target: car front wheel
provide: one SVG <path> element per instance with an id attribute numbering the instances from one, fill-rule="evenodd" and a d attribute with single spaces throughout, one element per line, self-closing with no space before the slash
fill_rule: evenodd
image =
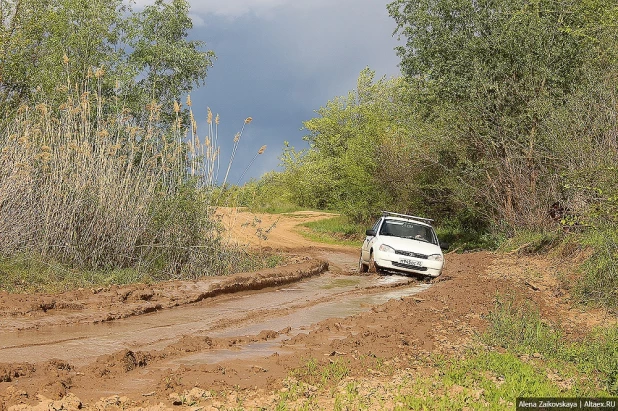
<path id="1" fill-rule="evenodd" d="M 369 272 L 374 273 L 379 273 L 380 271 L 378 267 L 375 262 L 373 253 L 370 254 L 369 267 Z"/>
<path id="2" fill-rule="evenodd" d="M 358 269 L 359 273 L 367 273 L 369 268 L 368 266 L 364 264 L 362 260 L 362 255 L 360 258 L 359 256 L 359 260 Z"/>

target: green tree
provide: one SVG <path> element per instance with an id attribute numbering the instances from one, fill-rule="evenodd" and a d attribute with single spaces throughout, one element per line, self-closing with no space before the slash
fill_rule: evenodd
<path id="1" fill-rule="evenodd" d="M 412 81 L 421 82 L 432 91 L 451 120 L 443 132 L 451 137 L 458 160 L 457 174 L 464 188 L 459 192 L 463 204 L 477 205 L 485 219 L 502 224 L 508 229 L 539 224 L 545 219 L 547 207 L 560 196 L 556 176 L 559 167 L 553 155 L 551 136 L 543 132 L 545 123 L 556 109 L 562 107 L 583 80 L 583 69 L 589 60 L 595 58 L 593 39 L 585 34 L 600 21 L 603 12 L 581 13 L 588 7 L 598 11 L 600 2 L 593 0 L 585 3 L 547 0 L 397 0 L 388 5 L 389 12 L 398 24 L 398 33 L 407 43 L 398 48 L 404 74 Z"/>
<path id="2" fill-rule="evenodd" d="M 404 83 L 402 79 L 384 79 L 374 80 L 375 73 L 367 68 L 360 73 L 357 84 L 357 89 L 345 96 L 335 98 L 317 110 L 317 117 L 304 122 L 304 129 L 309 132 L 304 138 L 309 144 L 309 149 L 297 151 L 290 147 L 286 147 L 281 158 L 285 170 L 283 174 L 291 195 L 301 206 L 326 209 L 336 209 L 358 220 L 366 219 L 392 202 L 392 196 L 384 187 L 378 179 L 380 144 L 396 130 L 391 126 L 396 118 L 404 119 L 406 115 L 400 111 L 407 107 L 401 103 Z"/>
<path id="3" fill-rule="evenodd" d="M 85 83 L 91 79 L 98 68 L 109 70 L 116 66 L 119 58 L 119 53 L 115 52 L 114 46 L 119 41 L 121 18 L 125 8 L 121 0 L 1 0 L 0 12 L 4 23 L 0 33 L 0 76 L 2 83 L 0 91 L 0 104 L 6 109 L 22 103 L 32 103 L 38 99 L 56 103 L 66 98 L 66 93 L 59 90 L 62 86 L 72 88 L 76 86 L 83 92 Z M 45 96 L 44 100 L 34 95 Z"/>
<path id="4" fill-rule="evenodd" d="M 191 91 L 194 87 L 203 83 L 215 57 L 214 52 L 202 50 L 205 45 L 203 41 L 189 41 L 187 37 L 193 23 L 189 16 L 189 4 L 187 0 L 173 0 L 167 3 L 162 0 L 156 0 L 154 5 L 145 7 L 143 11 L 135 14 L 129 19 L 127 27 L 128 36 L 127 41 L 132 50 L 128 58 L 129 67 L 134 73 L 133 81 L 128 85 L 128 94 L 141 103 L 156 100 L 166 108 L 168 116 L 173 118 L 172 109 L 174 101 L 178 101 L 181 96 Z"/>
<path id="5" fill-rule="evenodd" d="M 103 98 L 120 97 L 123 105 L 131 110 L 138 121 L 144 124 L 149 118 L 145 107 L 155 101 L 163 107 L 163 121 L 170 123 L 173 119 L 173 102 L 203 82 L 214 57 L 214 52 L 202 50 L 205 43 L 186 39 L 193 24 L 188 16 L 189 6 L 187 0 L 157 1 L 136 14 L 121 0 L 0 0 L 0 15 L 3 23 L 0 27 L 0 107 L 5 115 L 21 104 L 31 104 L 43 101 L 55 108 L 66 100 L 67 95 L 97 92 Z M 93 77 L 97 77 L 96 86 L 92 83 Z"/>

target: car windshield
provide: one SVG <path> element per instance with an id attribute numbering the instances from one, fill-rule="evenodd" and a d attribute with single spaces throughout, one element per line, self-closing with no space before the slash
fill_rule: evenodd
<path id="1" fill-rule="evenodd" d="M 418 240 L 434 244 L 438 243 L 431 227 L 410 221 L 395 220 L 391 219 L 386 219 L 382 225 L 378 234 L 388 236 L 393 236 Z"/>

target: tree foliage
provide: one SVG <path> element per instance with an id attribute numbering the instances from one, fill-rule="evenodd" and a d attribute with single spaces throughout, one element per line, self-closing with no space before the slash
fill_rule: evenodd
<path id="1" fill-rule="evenodd" d="M 188 15 L 189 5 L 188 0 L 176 0 L 166 3 L 162 0 L 156 0 L 154 5 L 148 6 L 141 12 L 134 14 L 127 24 L 128 37 L 127 41 L 132 50 L 127 60 L 128 66 L 134 75 L 132 79 L 140 80 L 129 82 L 128 93 L 141 101 L 157 101 L 171 108 L 174 101 L 178 101 L 178 97 L 191 91 L 193 87 L 203 84 L 209 67 L 210 67 L 215 56 L 212 51 L 201 51 L 205 44 L 200 41 L 187 41 L 188 32 L 192 27 L 192 21 Z"/>
<path id="2" fill-rule="evenodd" d="M 168 113 L 172 113 L 173 101 L 203 82 L 214 57 L 213 51 L 204 51 L 202 42 L 186 40 L 192 24 L 188 15 L 189 9 L 187 0 L 157 1 L 140 12 L 134 12 L 121 0 L 0 0 L 0 17 L 2 21 L 0 28 L 0 109 L 6 114 L 23 104 L 31 104 L 43 101 L 54 107 L 66 101 L 67 89 L 83 92 L 89 90 L 88 84 L 95 76 L 105 74 L 103 82 L 97 81 L 100 94 L 106 98 L 119 97 L 138 119 L 145 123 L 146 105 L 156 101 L 163 106 Z"/>
<path id="3" fill-rule="evenodd" d="M 397 115 L 404 116 L 399 110 L 407 108 L 401 103 L 403 79 L 381 79 L 374 82 L 374 72 L 366 68 L 359 74 L 357 90 L 345 96 L 337 97 L 316 111 L 319 117 L 304 122 L 304 128 L 308 133 L 304 138 L 309 144 L 309 149 L 298 151 L 291 147 L 286 147 L 281 158 L 289 188 L 293 192 L 292 197 L 303 207 L 338 209 L 356 218 L 367 217 L 387 204 L 390 195 L 379 183 L 377 178 L 379 147 L 382 140 L 396 131 L 392 126 Z"/>
<path id="4" fill-rule="evenodd" d="M 548 212 L 555 203 L 572 224 L 600 224 L 617 219 L 616 166 L 618 162 L 616 112 L 618 64 L 618 5 L 600 0 L 565 1 L 541 0 L 395 0 L 386 7 L 398 26 L 396 32 L 404 44 L 396 49 L 401 61 L 403 78 L 375 81 L 369 69 L 360 74 L 357 90 L 344 97 L 335 98 L 317 111 L 317 117 L 305 122 L 309 147 L 306 151 L 284 150 L 282 180 L 289 181 L 287 191 L 302 205 L 337 209 L 359 219 L 382 208 L 429 215 L 437 220 L 454 224 L 464 230 L 481 232 L 492 230 L 508 234 L 524 229 L 536 229 L 555 224 Z"/>
<path id="5" fill-rule="evenodd" d="M 466 189 L 463 204 L 482 204 L 482 218 L 500 224 L 510 230 L 542 224 L 546 218 L 549 205 L 564 199 L 560 174 L 568 158 L 556 156 L 556 139 L 567 141 L 586 136 L 556 135 L 547 126 L 555 120 L 555 114 L 578 99 L 580 87 L 588 87 L 593 66 L 614 70 L 598 46 L 612 37 L 615 27 L 607 23 L 615 13 L 615 7 L 603 2 L 571 2 L 547 0 L 489 0 L 483 1 L 411 0 L 396 0 L 387 7 L 397 23 L 399 35 L 406 39 L 406 45 L 398 48 L 404 74 L 412 81 L 419 81 L 436 92 L 441 105 L 448 108 L 454 120 L 447 130 L 452 136 L 452 146 L 458 148 L 459 165 L 457 172 Z"/>
<path id="6" fill-rule="evenodd" d="M 1 0 L 0 5 L 0 12 L 3 24 L 0 28 L 0 107 L 7 109 L 23 103 L 31 102 L 37 93 L 48 96 L 57 95 L 59 86 L 81 86 L 94 69 L 104 65 L 111 66 L 117 57 L 113 47 L 119 38 L 118 26 L 121 20 L 121 14 L 125 9 L 121 0 L 97 0 L 93 1 L 73 0 Z M 67 63 L 71 66 L 69 72 L 64 68 Z"/>

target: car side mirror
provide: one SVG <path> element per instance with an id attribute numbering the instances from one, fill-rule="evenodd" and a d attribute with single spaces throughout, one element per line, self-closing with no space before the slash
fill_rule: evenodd
<path id="1" fill-rule="evenodd" d="M 440 246 L 440 248 L 445 251 L 449 249 L 450 245 L 447 243 L 442 243 L 441 241 Z"/>
<path id="2" fill-rule="evenodd" d="M 367 231 L 366 229 L 366 235 L 369 236 L 376 236 L 376 231 L 372 229 L 368 229 Z"/>

